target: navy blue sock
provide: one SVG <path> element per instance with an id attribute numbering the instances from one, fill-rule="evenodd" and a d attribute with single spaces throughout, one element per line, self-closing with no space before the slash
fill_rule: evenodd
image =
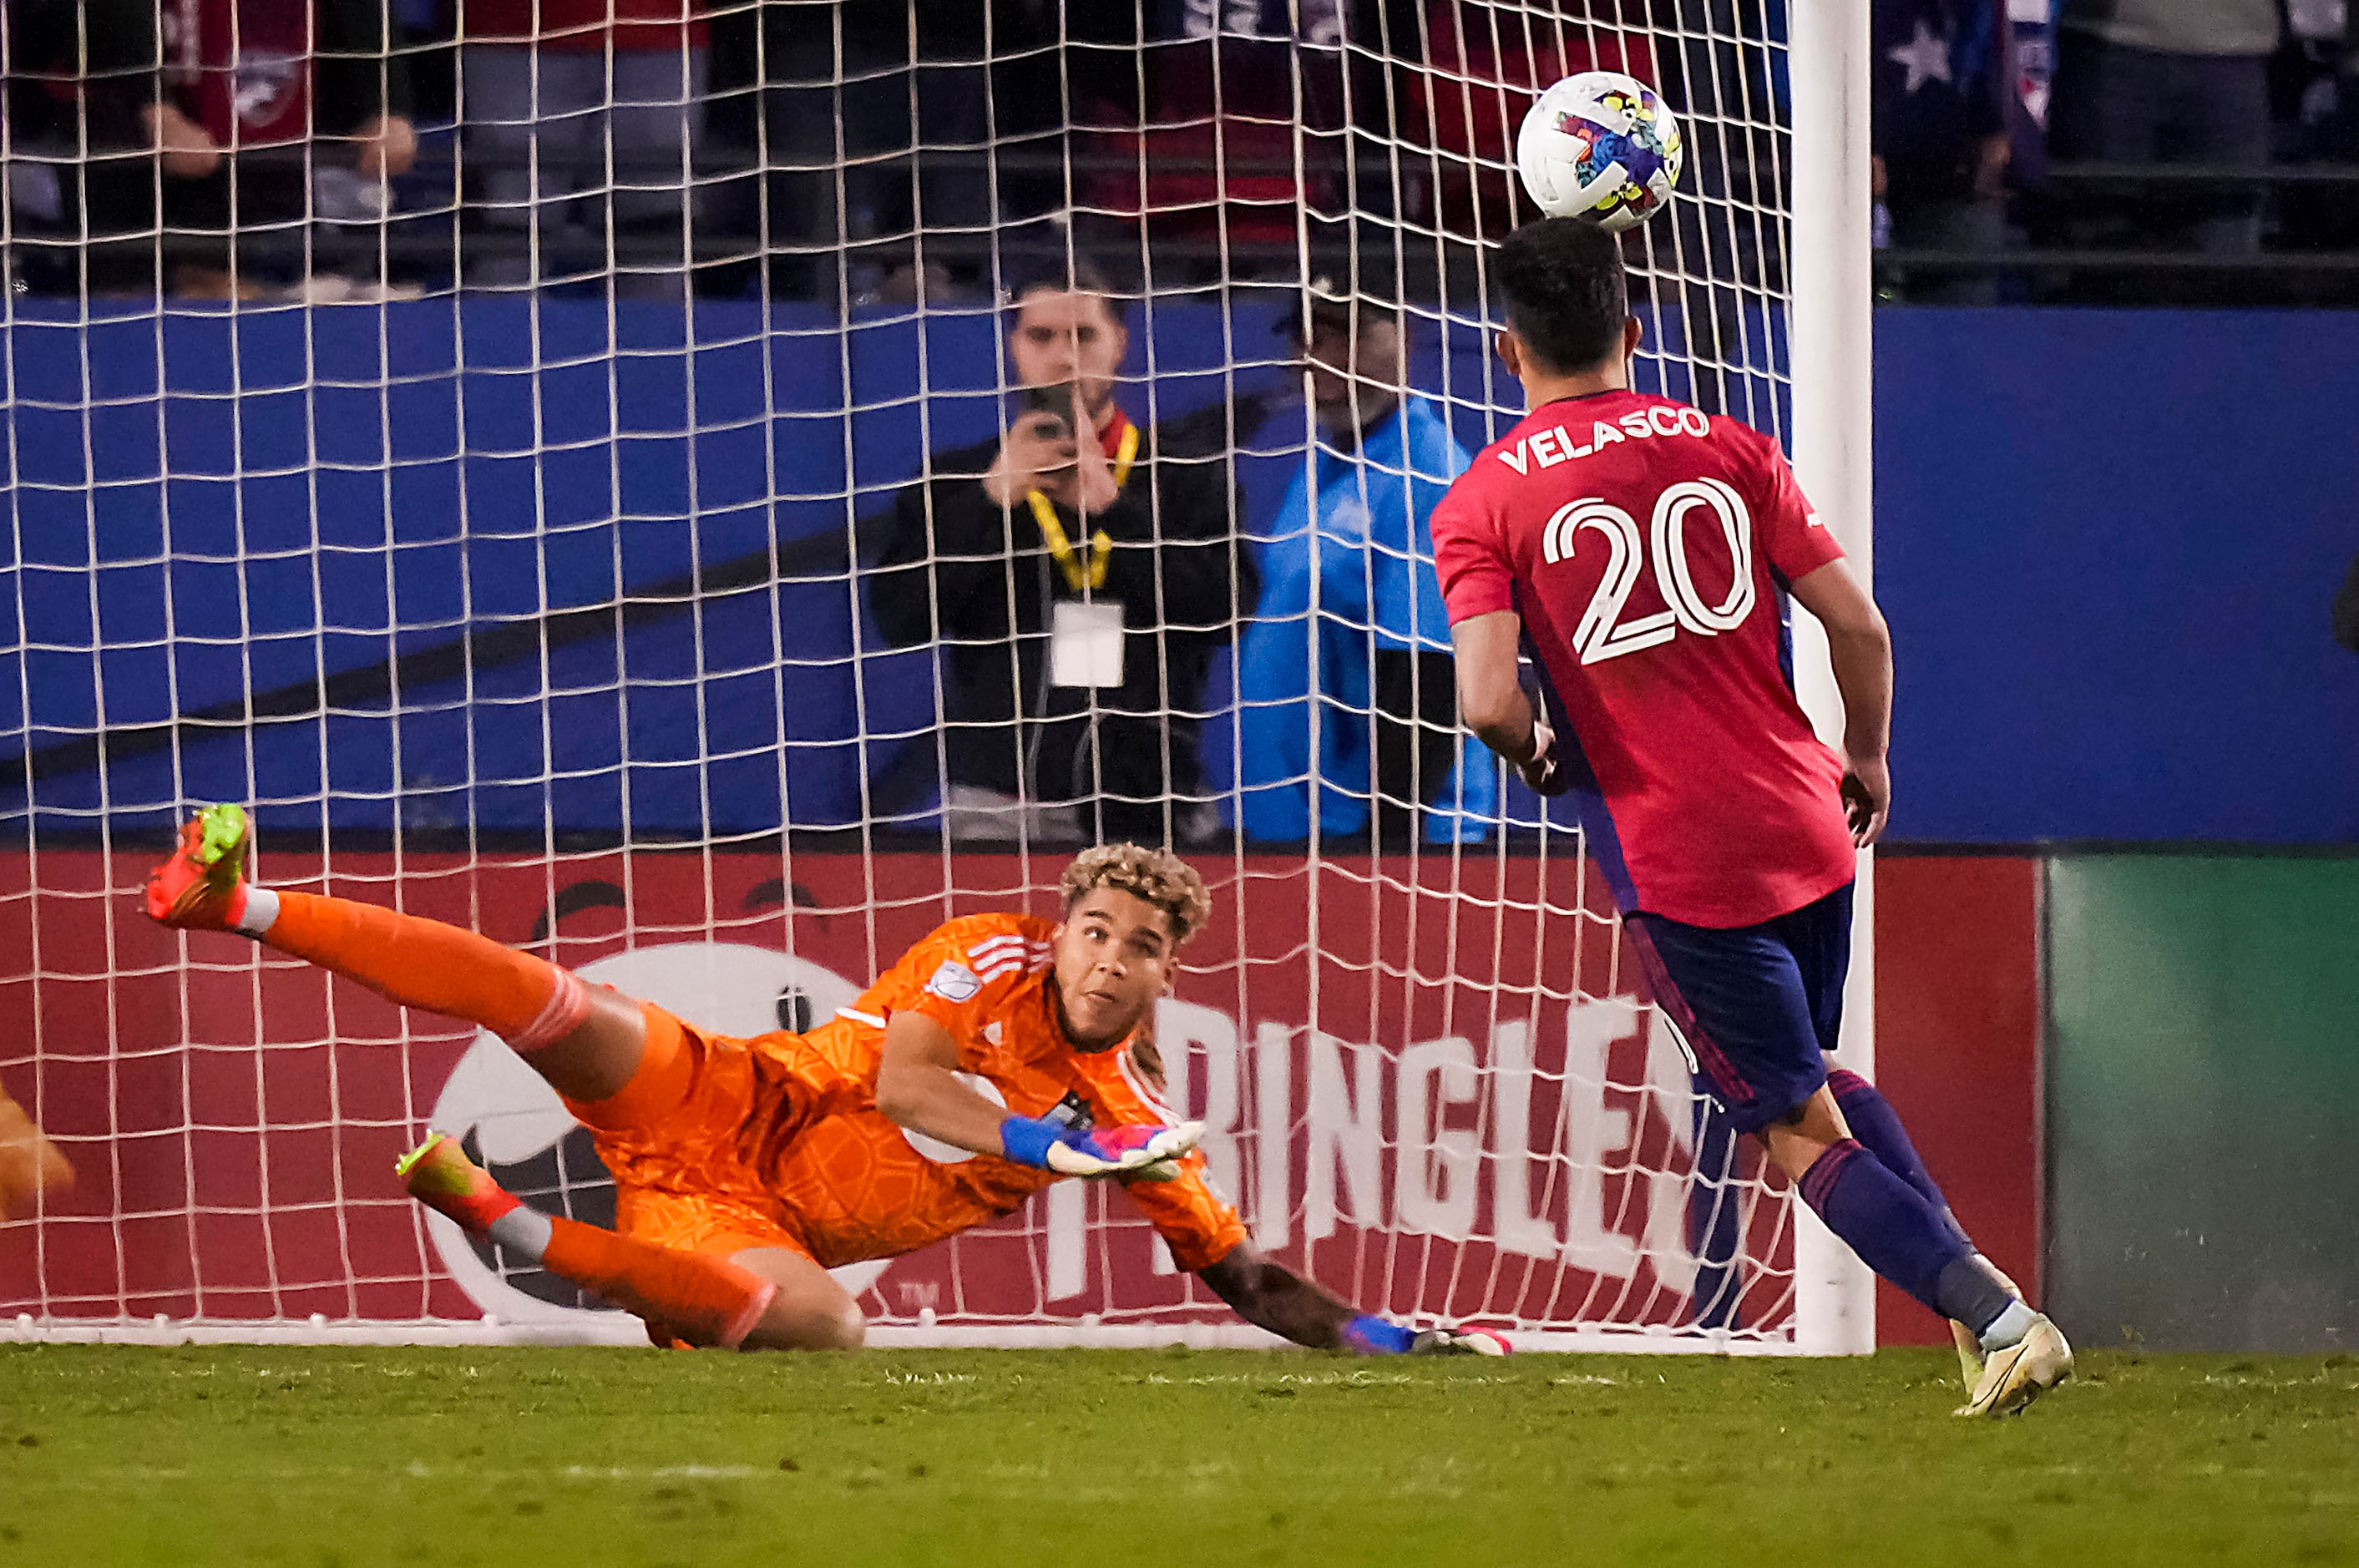
<path id="1" fill-rule="evenodd" d="M 1846 1138 L 1829 1147 L 1803 1175 L 1799 1183 L 1802 1198 L 1871 1269 L 1941 1317 L 1958 1319 L 1977 1334 L 1989 1327 L 2014 1300 L 1976 1259 L 1965 1240 L 1922 1195 L 1855 1139 Z"/>
<path id="2" fill-rule="evenodd" d="M 1895 1109 L 1871 1083 L 1848 1070 L 1837 1068 L 1829 1071 L 1828 1083 L 1854 1138 L 1896 1175 L 1916 1190 L 1963 1242 L 1972 1245 L 1915 1149 Z"/>

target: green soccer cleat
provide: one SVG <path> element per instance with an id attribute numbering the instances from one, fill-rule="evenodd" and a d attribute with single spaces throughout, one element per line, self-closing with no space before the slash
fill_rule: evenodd
<path id="1" fill-rule="evenodd" d="M 183 825 L 176 853 L 152 868 L 146 885 L 145 906 L 149 917 L 168 927 L 186 930 L 232 930 L 245 912 L 247 890 L 244 866 L 251 845 L 251 825 L 242 808 L 231 802 L 206 806 Z"/>
<path id="2" fill-rule="evenodd" d="M 478 1236 L 488 1231 L 494 1222 L 520 1206 L 519 1201 L 501 1188 L 494 1179 L 468 1158 L 457 1139 L 435 1130 L 426 1141 L 397 1160 L 396 1172 L 408 1195 Z"/>

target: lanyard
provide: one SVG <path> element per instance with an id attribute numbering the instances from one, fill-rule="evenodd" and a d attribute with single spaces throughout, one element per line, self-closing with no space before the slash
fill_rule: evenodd
<path id="1" fill-rule="evenodd" d="M 1029 506 L 1041 535 L 1071 591 L 1078 593 L 1103 587 L 1113 550 L 1111 538 L 1101 528 L 1091 537 L 1091 559 L 1084 568 L 1052 502 L 1037 487 L 1027 494 Z M 1114 456 L 1113 477 L 1118 489 L 1125 483 L 1136 455 L 1140 440 L 1138 428 L 1125 419 Z"/>

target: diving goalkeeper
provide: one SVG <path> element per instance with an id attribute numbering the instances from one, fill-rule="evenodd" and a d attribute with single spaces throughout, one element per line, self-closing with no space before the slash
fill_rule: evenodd
<path id="1" fill-rule="evenodd" d="M 150 874 L 146 908 L 168 927 L 237 932 L 364 984 L 397 1003 L 472 1020 L 501 1036 L 590 1129 L 618 1189 L 614 1232 L 524 1207 L 441 1134 L 431 1135 L 398 1168 L 410 1194 L 460 1225 L 638 1315 L 657 1343 L 752 1348 L 853 1348 L 863 1343 L 864 1315 L 828 1269 L 909 1252 L 1012 1211 L 1060 1176 L 1115 1179 L 1163 1236 L 1175 1258 L 1246 1320 L 1300 1345 L 1367 1353 L 1504 1350 L 1487 1331 L 1412 1330 L 1353 1308 L 1255 1251 L 1240 1218 L 1206 1181 L 1197 1124 L 1176 1125 L 1126 1048 L 1174 977 L 1180 947 L 1207 919 L 1210 899 L 1197 873 L 1169 853 L 1119 844 L 1083 851 L 1063 874 L 1061 923 L 1014 913 L 954 919 L 915 946 L 854 1004 L 810 1031 L 727 1039 L 465 930 L 363 903 L 253 886 L 243 874 L 251 833 L 240 808 L 209 807 L 185 826 L 178 851 Z M 979 1158 L 941 1164 L 917 1151 L 905 1130 L 971 1151 Z"/>

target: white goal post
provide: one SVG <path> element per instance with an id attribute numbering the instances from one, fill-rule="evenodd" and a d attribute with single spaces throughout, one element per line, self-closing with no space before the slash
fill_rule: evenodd
<path id="1" fill-rule="evenodd" d="M 1696 1095 L 1574 827 L 1432 725 L 1405 800 L 1382 712 L 1423 702 L 1436 671 L 1390 635 L 1375 587 L 1452 465 L 1323 433 L 1292 345 L 1307 287 L 1401 323 L 1406 367 L 1379 379 L 1469 452 L 1518 418 L 1520 394 L 1490 356 L 1485 247 L 1530 213 L 1506 160 L 1534 85 L 1594 65 L 1652 80 L 1686 126 L 1690 163 L 1673 208 L 1629 239 L 1645 386 L 1777 433 L 1812 498 L 1863 572 L 1872 554 L 1867 0 L 1212 0 L 1075 8 L 1038 33 L 959 32 L 914 7 L 907 38 L 788 36 L 757 0 L 709 0 L 672 50 L 592 52 L 591 136 L 560 142 L 558 78 L 503 100 L 495 44 L 403 38 L 360 58 L 420 120 L 419 162 L 378 199 L 332 136 L 239 154 L 293 180 L 297 204 L 224 251 L 157 172 L 146 208 L 101 202 L 93 120 L 13 132 L 5 149 L 5 445 L 11 531 L 0 584 L 0 1088 L 37 1115 L 77 1167 L 77 1186 L 0 1229 L 0 1339 L 260 1343 L 645 1343 L 635 1322 L 467 1238 L 402 1196 L 390 1163 L 430 1125 L 450 1129 L 529 1203 L 611 1224 L 613 1183 L 553 1094 L 487 1033 L 416 1013 L 229 938 L 165 933 L 137 914 L 137 887 L 186 811 L 234 799 L 256 819 L 260 877 L 462 923 L 735 1036 L 810 1026 L 953 913 L 1047 911 L 1081 819 L 1056 801 L 970 837 L 958 660 L 992 639 L 947 618 L 938 535 L 917 536 L 914 579 L 901 497 L 938 452 L 997 441 L 1026 402 L 1005 347 L 1011 288 L 1085 256 L 1111 280 L 1129 342 L 1115 397 L 1151 443 L 1158 507 L 1194 473 L 1258 590 L 1230 620 L 1154 611 L 1165 721 L 1078 752 L 1068 781 L 1118 772 L 1105 747 L 1159 746 L 1165 821 L 1217 902 L 1155 1028 L 1169 1086 L 1263 1249 L 1372 1311 L 1499 1325 L 1526 1349 L 1836 1355 L 1875 1348 L 1874 1280 Z M 1000 1223 L 907 1257 L 842 1269 L 881 1345 L 1272 1345 L 1183 1274 L 1117 1191 L 1064 1182 Z M 1873 885 L 1863 855 L 1843 1059 L 1874 1063 Z M 1797 614 L 1796 681 L 1823 734 L 1836 724 L 1822 638 Z M 877 612 L 884 582 L 918 583 L 939 641 L 903 637 Z M 13 44 L 11 93 L 108 83 Z M 225 255 L 241 299 L 192 297 Z M 1019 572 L 1052 564 L 1017 536 Z"/>
<path id="2" fill-rule="evenodd" d="M 1873 201 L 1868 138 L 1870 0 L 1828 0 L 1793 8 L 1790 65 L 1796 105 L 1793 201 L 1811 221 L 1794 223 L 1795 419 L 1791 454 L 1798 478 L 1844 548 L 1863 582 L 1873 582 Z M 1865 1266 L 1806 1209 L 1798 1209 L 1797 1286 L 1803 1349 L 1818 1354 L 1867 1354 L 1875 1348 L 1875 1281 Z M 1850 1069 L 1873 1078 L 1875 1062 L 1875 883 L 1873 851 L 1862 853 L 1854 896 L 1853 964 L 1847 985 L 1841 1056 Z M 1795 616 L 1797 687 L 1823 740 L 1839 745 L 1843 724 L 1821 633 L 1805 611 Z"/>

